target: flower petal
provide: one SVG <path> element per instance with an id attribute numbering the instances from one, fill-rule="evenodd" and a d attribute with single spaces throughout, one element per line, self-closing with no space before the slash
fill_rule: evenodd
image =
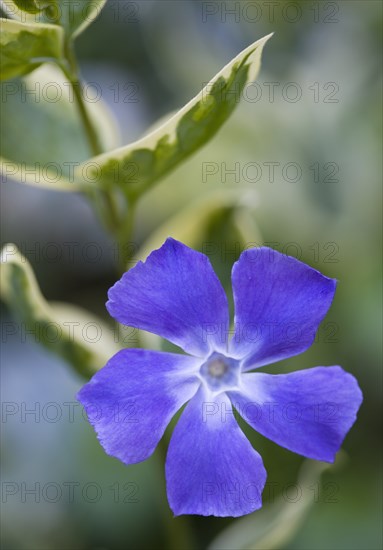
<path id="1" fill-rule="evenodd" d="M 273 375 L 257 372 L 242 375 L 243 392 L 229 392 L 231 402 L 241 415 L 255 430 L 283 447 L 312 459 L 333 462 L 345 436 L 355 421 L 357 412 L 362 401 L 362 394 L 355 378 L 338 366 L 331 367 L 317 367 L 287 374 Z"/>
<path id="2" fill-rule="evenodd" d="M 199 369 L 200 361 L 195 358 L 175 354 L 134 349 L 126 349 L 117 353 L 78 393 L 77 398 L 83 405 L 102 445 L 106 452 L 127 464 L 131 464 L 145 460 L 152 454 L 172 417 L 197 391 L 201 381 L 193 374 Z"/>
<path id="3" fill-rule="evenodd" d="M 151 253 L 145 263 L 140 262 L 130 270 L 109 290 L 107 308 L 110 314 L 121 323 L 157 334 L 179 346 L 189 353 L 199 356 L 206 356 L 213 348 L 225 350 L 227 330 L 229 323 L 227 297 L 206 255 L 195 251 L 170 237 L 161 248 Z"/>
<path id="4" fill-rule="evenodd" d="M 202 386 L 196 396 L 190 401 L 176 426 L 170 442 L 166 463 L 167 490 L 169 503 L 175 515 L 188 514 L 196 514 L 206 516 L 212 515 L 221 517 L 230 516 L 235 517 L 250 513 L 262 506 L 261 494 L 266 480 L 266 474 L 261 457 L 253 448 L 239 427 L 233 415 L 233 409 L 226 394 L 211 397 Z"/>
<path id="5" fill-rule="evenodd" d="M 268 248 L 264 247 L 251 249 L 244 252 L 233 266 L 232 279 L 235 307 L 235 333 L 230 344 L 232 354 L 239 358 L 246 358 L 243 370 L 248 370 L 290 357 L 305 351 L 313 343 L 317 329 L 330 307 L 336 289 L 336 281 L 326 277 L 316 270 L 297 260 Z"/>

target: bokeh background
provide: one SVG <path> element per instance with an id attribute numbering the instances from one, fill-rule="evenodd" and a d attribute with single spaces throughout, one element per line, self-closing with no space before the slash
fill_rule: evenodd
<path id="1" fill-rule="evenodd" d="M 300 528 L 278 547 L 299 550 L 377 550 L 382 547 L 381 506 L 381 141 L 381 32 L 382 4 L 378 1 L 298 2 L 254 2 L 140 1 L 130 2 L 110 0 L 97 21 L 78 38 L 76 47 L 84 79 L 96 84 L 117 122 L 123 144 L 139 137 L 154 121 L 187 102 L 218 70 L 246 46 L 267 33 L 276 32 L 265 48 L 260 76 L 219 134 L 205 147 L 152 189 L 140 203 L 134 238 L 137 247 L 146 242 L 154 230 L 177 215 L 178 224 L 190 223 L 181 212 L 196 200 L 217 200 L 206 216 L 194 209 L 196 246 L 208 253 L 228 290 L 231 264 L 248 242 L 265 243 L 299 258 L 339 281 L 336 298 L 312 348 L 303 355 L 269 368 L 268 372 L 283 372 L 320 365 L 339 364 L 357 377 L 365 397 L 358 420 L 343 444 L 346 456 L 340 467 L 325 473 L 317 486 L 313 479 L 312 505 Z M 158 451 L 145 463 L 127 467 L 105 454 L 75 403 L 75 395 L 84 381 L 64 362 L 41 348 L 32 336 L 3 332 L 1 369 L 3 410 L 2 423 L 2 547 L 6 550 L 104 550 L 164 548 L 203 549 L 233 520 L 195 517 L 173 520 L 166 501 L 163 458 Z M 116 281 L 113 245 L 83 197 L 7 182 L 2 185 L 2 242 L 15 242 L 31 262 L 45 297 L 84 306 L 108 321 L 104 307 L 107 289 Z M 252 443 L 262 455 L 277 496 L 295 481 L 303 459 L 248 431 Z M 74 256 L 50 257 L 48 248 L 50 243 L 78 243 Z M 94 260 L 81 252 L 94 241 L 103 252 Z M 39 138 L 38 119 L 24 140 Z M 218 198 L 231 190 L 237 198 L 232 205 Z M 15 321 L 4 309 L 3 328 Z M 270 491 L 265 492 L 266 506 L 273 504 Z M 188 541 L 181 537 L 181 529 L 188 529 Z"/>

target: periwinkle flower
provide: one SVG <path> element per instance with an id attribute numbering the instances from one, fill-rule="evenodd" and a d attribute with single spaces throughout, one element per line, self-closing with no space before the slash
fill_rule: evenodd
<path id="1" fill-rule="evenodd" d="M 279 375 L 250 371 L 301 353 L 312 345 L 319 325 L 329 309 L 335 292 L 336 282 L 297 260 L 265 247 L 245 250 L 234 265 L 232 273 L 235 312 L 234 329 L 229 331 L 229 315 L 226 295 L 206 256 L 169 237 L 161 248 L 151 253 L 145 263 L 140 262 L 126 273 L 108 292 L 107 310 L 120 323 L 155 333 L 182 348 L 188 355 L 127 348 L 117 353 L 79 392 L 78 398 L 85 408 L 106 452 L 127 464 L 143 461 L 153 453 L 171 419 L 180 408 L 187 403 L 172 434 L 166 461 L 166 473 L 168 500 L 174 513 L 222 516 L 242 516 L 261 507 L 266 474 L 262 459 L 242 432 L 233 414 L 233 407 L 257 431 L 283 447 L 312 459 L 333 462 L 346 434 L 355 421 L 362 395 L 355 378 L 338 366 L 320 367 Z M 92 416 L 92 409 L 101 412 Z"/>

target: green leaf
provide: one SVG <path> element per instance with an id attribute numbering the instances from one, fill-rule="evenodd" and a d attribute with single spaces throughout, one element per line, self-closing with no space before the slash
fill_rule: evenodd
<path id="1" fill-rule="evenodd" d="M 33 1 L 13 0 L 1 0 L 1 7 L 9 17 L 32 23 L 47 23 L 61 25 L 65 30 L 68 36 L 76 37 L 89 25 L 90 25 L 99 14 L 106 3 L 106 0 L 37 0 Z M 29 6 L 28 10 L 20 4 Z M 35 9 L 38 11 L 31 11 Z M 29 13 L 24 12 L 29 11 Z"/>
<path id="2" fill-rule="evenodd" d="M 74 37 L 78 36 L 87 26 L 91 24 L 100 13 L 106 3 L 106 0 L 81 0 L 80 2 L 76 0 L 57 0 L 57 6 L 56 10 L 59 15 L 59 22 L 64 28 L 68 34 Z M 53 9 L 50 15 L 47 11 L 45 15 L 48 21 L 55 13 Z"/>
<path id="3" fill-rule="evenodd" d="M 39 4 L 38 1 L 34 0 L 13 0 L 14 3 L 20 10 L 25 11 L 32 14 L 38 13 L 42 9 Z"/>
<path id="4" fill-rule="evenodd" d="M 218 212 L 222 210 L 232 209 L 233 224 L 237 225 L 239 219 L 244 218 L 249 225 L 248 219 L 250 215 L 247 207 L 243 206 L 242 201 L 242 197 L 235 188 L 228 189 L 219 189 L 205 194 L 197 199 L 173 216 L 152 233 L 140 248 L 134 261 L 139 260 L 145 260 L 148 255 L 154 250 L 160 247 L 169 236 L 174 238 L 193 248 L 199 248 L 206 237 L 206 233 L 207 227 L 212 217 Z M 255 243 L 259 237 L 259 233 L 253 221 L 253 233 L 251 234 L 249 229 L 246 235 L 241 231 L 239 235 L 244 236 L 243 242 L 245 243 L 252 239 Z"/>
<path id="5" fill-rule="evenodd" d="M 86 171 L 90 179 L 94 179 L 105 189 L 111 190 L 117 187 L 125 193 L 127 197 L 137 197 L 171 170 L 210 140 L 229 117 L 239 102 L 245 86 L 256 78 L 259 70 L 262 50 L 264 45 L 271 35 L 268 35 L 249 46 L 219 72 L 199 94 L 160 127 L 136 142 L 113 151 L 95 157 L 80 167 L 79 176 Z"/>
<path id="6" fill-rule="evenodd" d="M 37 187 L 43 187 L 52 190 L 58 191 L 75 192 L 87 190 L 86 186 L 81 185 L 77 182 L 63 176 L 58 177 L 58 172 L 52 167 L 40 165 L 37 163 L 27 165 L 26 163 L 16 163 L 5 158 L 0 157 L 0 170 L 2 183 L 9 179 Z"/>
<path id="7" fill-rule="evenodd" d="M 207 550 L 230 550 L 234 549 L 241 550 L 280 550 L 285 547 L 298 531 L 315 501 L 314 494 L 312 488 L 314 484 L 319 482 L 322 473 L 329 469 L 336 469 L 345 462 L 345 454 L 341 450 L 338 454 L 334 465 L 322 462 L 308 460 L 304 462 L 301 468 L 297 482 L 294 486 L 299 490 L 300 498 L 291 502 L 281 496 L 254 513 L 235 521 L 215 538 L 209 546 Z"/>
<path id="8" fill-rule="evenodd" d="M 3 12 L 9 17 L 16 20 L 32 24 L 41 22 L 45 23 L 47 21 L 42 21 L 43 15 L 41 12 L 50 4 L 55 4 L 55 0 L 48 0 L 44 2 L 40 0 L 0 0 L 0 6 Z M 54 20 L 49 22 L 53 24 Z"/>
<path id="9" fill-rule="evenodd" d="M 46 301 L 41 293 L 30 265 L 13 244 L 6 244 L 1 253 L 0 274 L 1 272 L 0 296 L 20 322 L 24 323 L 27 329 L 35 334 L 36 341 L 68 362 L 82 375 L 88 377 L 104 365 L 109 358 L 120 349 L 115 337 L 112 332 L 99 318 L 80 308 L 67 304 L 51 304 Z"/>
<path id="10" fill-rule="evenodd" d="M 74 178 L 74 168 L 91 155 L 88 145 L 68 83 L 60 70 L 53 65 L 46 64 L 22 79 L 0 84 L 2 111 L 2 121 L 0 127 L 0 135 L 2 163 L 2 181 L 9 179 L 23 183 L 60 191 L 83 191 L 90 187 Z M 98 128 L 103 140 L 103 145 L 106 149 L 115 147 L 118 140 L 118 131 L 113 118 L 101 100 L 94 103 L 88 103 L 87 107 Z M 38 127 L 38 138 L 24 139 Z"/>
<path id="11" fill-rule="evenodd" d="M 60 27 L 53 25 L 22 23 L 8 19 L 1 18 L 0 49 L 0 80 L 7 80 L 30 72 L 40 66 L 43 62 L 60 59 L 63 54 L 63 32 Z"/>

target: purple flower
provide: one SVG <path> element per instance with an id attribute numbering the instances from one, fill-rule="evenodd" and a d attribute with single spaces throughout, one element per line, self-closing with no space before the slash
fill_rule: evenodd
<path id="1" fill-rule="evenodd" d="M 255 248 L 245 251 L 234 265 L 232 273 L 235 312 L 234 329 L 230 331 L 227 297 L 206 256 L 169 237 L 163 246 L 126 273 L 109 291 L 108 311 L 120 323 L 152 332 L 181 347 L 188 355 L 138 349 L 125 349 L 116 354 L 81 390 L 78 395 L 105 451 L 127 464 L 143 461 L 153 453 L 167 426 L 177 411 L 188 402 L 172 434 L 166 461 L 166 473 L 168 500 L 174 513 L 222 516 L 241 516 L 262 507 L 261 495 L 266 479 L 266 472 L 261 458 L 242 432 L 233 414 L 233 407 L 255 430 L 287 449 L 313 459 L 332 462 L 354 420 L 363 397 L 355 378 L 338 366 L 313 368 L 288 374 L 273 375 L 251 370 L 303 353 L 313 343 L 317 329 L 329 309 L 335 292 L 336 282 L 297 260 L 267 248 Z"/>

